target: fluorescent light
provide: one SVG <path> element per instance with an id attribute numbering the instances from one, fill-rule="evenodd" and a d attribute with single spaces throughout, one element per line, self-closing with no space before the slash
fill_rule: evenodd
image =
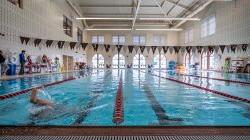
<path id="1" fill-rule="evenodd" d="M 174 28 L 166 29 L 162 29 L 158 28 L 154 29 L 150 28 L 152 29 L 149 28 L 148 30 L 148 28 L 144 29 L 140 28 L 142 29 L 136 29 L 134 30 L 143 31 L 182 31 L 183 29 L 178 28 L 180 29 Z"/>
<path id="2" fill-rule="evenodd" d="M 139 20 L 161 20 L 165 21 L 174 20 L 187 20 L 194 21 L 198 21 L 201 19 L 197 18 L 139 18 Z"/>
<path id="3" fill-rule="evenodd" d="M 86 29 L 84 30 L 91 31 L 128 31 L 132 29 L 127 29 L 123 28 L 119 29 L 117 28 L 113 28 L 109 29 L 101 28 L 97 29 L 99 28 L 96 28 L 92 29 Z"/>
<path id="4" fill-rule="evenodd" d="M 80 18 L 75 18 L 78 20 L 133 20 L 133 18 L 118 18 L 106 17 L 108 18 L 104 17 L 82 17 Z"/>

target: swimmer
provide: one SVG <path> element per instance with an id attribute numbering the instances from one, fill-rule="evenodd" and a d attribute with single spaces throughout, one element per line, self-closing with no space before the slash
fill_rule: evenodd
<path id="1" fill-rule="evenodd" d="M 32 91 L 30 98 L 30 102 L 34 104 L 42 106 L 46 106 L 53 107 L 53 103 L 49 102 L 51 101 L 39 99 L 37 98 L 38 90 L 39 89 L 33 88 Z"/>

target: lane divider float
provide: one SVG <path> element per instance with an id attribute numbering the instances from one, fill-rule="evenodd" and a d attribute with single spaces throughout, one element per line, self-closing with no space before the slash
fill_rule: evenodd
<path id="1" fill-rule="evenodd" d="M 208 79 L 222 81 L 234 83 L 237 83 L 245 85 L 250 85 L 250 82 L 239 81 L 235 80 L 228 80 L 219 78 L 215 78 L 202 76 L 195 75 L 183 74 L 178 73 L 179 75 L 186 76 L 194 77 Z"/>
<path id="2" fill-rule="evenodd" d="M 113 114 L 113 123 L 115 123 L 117 125 L 121 124 L 124 120 L 124 115 L 123 100 L 122 85 L 123 85 L 122 76 L 122 74 L 121 74 L 118 87 L 115 101 L 115 106 Z"/>
<path id="3" fill-rule="evenodd" d="M 29 92 L 34 88 L 40 89 L 42 88 L 51 86 L 63 83 L 69 81 L 77 79 L 77 78 L 73 77 L 70 77 L 70 78 L 59 81 L 58 81 L 51 83 L 35 87 L 30 88 L 15 92 L 3 95 L 0 95 L 0 100 L 4 100 L 7 99 L 20 95 L 25 94 Z M 81 78 L 85 76 L 89 76 L 85 74 L 85 75 L 78 77 L 79 78 Z M 97 74 L 95 73 L 90 73 L 90 75 Z"/>
<path id="4" fill-rule="evenodd" d="M 40 89 L 44 87 L 47 87 L 63 83 L 69 81 L 77 79 L 73 77 L 70 77 L 70 78 L 59 81 L 58 81 L 51 83 L 35 87 L 30 88 L 23 90 L 11 93 L 5 95 L 1 95 L 0 98 L 0 100 L 4 100 L 7 99 L 20 95 L 25 94 L 32 90 L 34 88 Z"/>
<path id="5" fill-rule="evenodd" d="M 228 94 L 228 93 L 221 92 L 216 90 L 214 90 L 207 88 L 192 84 L 181 81 L 171 78 L 163 77 L 155 74 L 151 74 L 151 75 L 161 78 L 176 82 L 182 84 L 190 86 L 203 90 L 207 91 L 206 93 L 210 92 L 211 93 L 219 95 L 232 99 L 240 101 L 247 103 L 249 103 L 250 105 L 250 100 L 245 98 L 240 97 Z"/>

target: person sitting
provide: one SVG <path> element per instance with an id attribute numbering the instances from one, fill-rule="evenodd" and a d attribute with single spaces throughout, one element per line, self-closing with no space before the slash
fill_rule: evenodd
<path id="1" fill-rule="evenodd" d="M 46 106 L 53 107 L 53 103 L 47 100 L 40 99 L 37 97 L 38 91 L 38 89 L 37 88 L 33 88 L 32 91 L 30 98 L 30 102 L 34 104 L 42 106 Z"/>
<path id="2" fill-rule="evenodd" d="M 28 63 L 26 67 L 28 68 L 28 74 L 32 74 L 32 69 L 33 65 L 32 60 L 30 56 L 28 56 L 27 59 Z"/>

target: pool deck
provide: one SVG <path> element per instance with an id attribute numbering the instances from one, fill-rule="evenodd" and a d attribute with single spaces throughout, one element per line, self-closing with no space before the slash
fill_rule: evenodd
<path id="1" fill-rule="evenodd" d="M 175 126 L 177 127 L 160 126 L 138 127 L 140 126 L 134 127 L 125 126 L 123 127 L 119 126 L 115 127 L 84 127 L 80 126 L 58 127 L 51 126 L 37 127 L 33 126 L 25 127 L 2 126 L 0 129 L 0 135 L 3 136 L 250 136 L 250 127 L 217 127 L 203 126 L 199 127 L 195 126 L 194 127 L 190 126 Z"/>
<path id="2" fill-rule="evenodd" d="M 81 71 L 83 70 L 74 70 L 72 71 L 58 72 L 44 73 L 37 73 L 31 74 L 17 75 L 9 76 L 3 75 L 5 76 L 0 76 L 0 80 L 4 81 L 5 80 L 9 80 L 21 78 L 30 77 L 41 76 L 45 75 L 60 74 L 69 73 Z"/>

